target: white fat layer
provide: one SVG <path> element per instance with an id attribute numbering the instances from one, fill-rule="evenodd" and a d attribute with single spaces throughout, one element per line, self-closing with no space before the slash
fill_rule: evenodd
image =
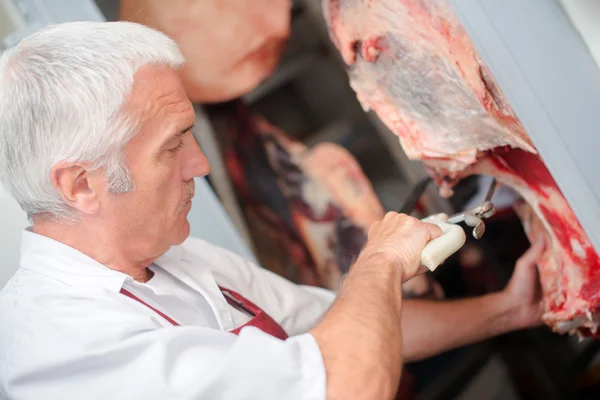
<path id="1" fill-rule="evenodd" d="M 317 182 L 313 180 L 308 180 L 310 181 L 304 183 L 302 187 L 303 197 L 308 204 L 310 204 L 314 211 L 320 216 L 324 215 L 330 203 L 331 198 L 326 190 Z"/>
<path id="2" fill-rule="evenodd" d="M 579 241 L 575 238 L 571 238 L 570 241 L 571 247 L 574 253 L 579 257 L 584 258 L 586 255 L 585 251 L 583 247 Z"/>
<path id="3" fill-rule="evenodd" d="M 309 232 L 311 237 L 316 239 L 307 242 L 310 252 L 316 264 L 318 271 L 320 277 L 328 287 L 339 287 L 341 276 L 341 271 L 336 268 L 332 268 L 329 262 L 327 255 L 331 254 L 330 246 L 332 245 L 331 241 L 335 236 L 335 224 L 314 222 L 307 219 L 303 219 L 300 229 Z"/>

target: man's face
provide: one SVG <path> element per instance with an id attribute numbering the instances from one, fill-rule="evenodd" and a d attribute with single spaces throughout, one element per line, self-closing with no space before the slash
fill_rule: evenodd
<path id="1" fill-rule="evenodd" d="M 126 102 L 124 111 L 141 117 L 141 130 L 125 147 L 127 161 L 135 187 L 132 192 L 117 195 L 106 193 L 102 203 L 102 217 L 119 236 L 119 240 L 128 242 L 133 251 L 150 257 L 164 253 L 170 246 L 179 244 L 187 238 L 190 229 L 187 217 L 194 192 L 194 177 L 205 176 L 209 171 L 209 165 L 190 132 L 195 119 L 194 111 L 176 72 L 167 67 L 145 66 L 136 73 L 132 92 Z"/>

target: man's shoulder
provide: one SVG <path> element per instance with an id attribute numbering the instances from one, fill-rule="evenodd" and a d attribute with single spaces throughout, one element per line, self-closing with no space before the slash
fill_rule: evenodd
<path id="1" fill-rule="evenodd" d="M 56 294 L 60 293 L 57 287 L 61 283 L 55 282 L 42 275 L 34 274 L 26 270 L 18 269 L 0 292 L 0 324 L 2 331 L 0 338 L 0 366 L 5 365 L 17 355 L 21 354 L 23 348 L 30 347 L 38 348 L 37 344 L 43 342 L 46 335 L 48 326 L 57 326 L 56 320 L 59 315 L 57 305 L 65 301 Z"/>
<path id="2" fill-rule="evenodd" d="M 8 328 L 15 329 L 29 329 L 33 326 L 48 324 L 53 325 L 59 324 L 65 327 L 71 323 L 82 323 L 100 321 L 103 317 L 112 316 L 119 318 L 124 318 L 122 314 L 136 315 L 128 307 L 124 307 L 120 293 L 102 288 L 80 287 L 74 287 L 51 277 L 26 270 L 20 268 L 0 292 L 0 325 L 4 334 Z"/>
<path id="3" fill-rule="evenodd" d="M 22 301 L 23 299 L 28 297 L 28 295 L 37 293 L 36 287 L 48 287 L 48 285 L 52 286 L 53 282 L 43 275 L 36 274 L 24 269 L 19 268 L 0 291 L 0 317 L 5 315 L 9 311 L 23 306 L 28 303 Z M 31 294 L 29 291 L 31 288 Z"/>
<path id="4" fill-rule="evenodd" d="M 86 288 L 72 287 L 60 281 L 20 269 L 0 292 L 0 397 L 2 397 L 2 385 L 9 382 L 25 368 L 34 365 L 51 365 L 59 360 L 64 360 L 80 355 L 85 355 L 96 346 L 117 343 L 140 332 L 146 332 L 160 327 L 152 315 L 140 313 L 136 305 L 119 293 L 100 288 Z"/>
<path id="5" fill-rule="evenodd" d="M 158 328 L 150 316 L 138 312 L 136 304 L 130 305 L 125 297 L 119 293 L 101 288 L 73 287 L 45 276 L 19 270 L 0 292 L 0 326 L 2 327 L 0 337 L 0 366 L 10 354 L 31 354 L 24 348 L 34 348 L 42 352 L 49 352 L 61 347 L 68 348 L 80 347 L 100 336 L 107 337 L 123 337 L 134 327 L 139 330 Z"/>

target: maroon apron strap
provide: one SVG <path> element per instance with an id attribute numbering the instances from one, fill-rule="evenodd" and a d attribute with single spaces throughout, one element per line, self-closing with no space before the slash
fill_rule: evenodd
<path id="1" fill-rule="evenodd" d="M 140 303 L 153 310 L 154 311 L 173 325 L 176 326 L 180 326 L 178 323 L 163 313 L 159 310 L 151 306 L 130 292 L 125 289 L 121 288 L 120 293 Z"/>
<path id="2" fill-rule="evenodd" d="M 249 326 L 253 326 L 274 337 L 284 340 L 288 338 L 288 336 L 281 326 L 259 307 L 236 292 L 225 288 L 219 287 L 228 303 L 233 307 L 250 315 L 251 319 L 245 324 L 229 332 L 238 335 L 242 328 Z M 120 293 L 136 301 L 149 308 L 175 326 L 181 325 L 159 310 L 145 302 L 127 290 L 122 288 Z"/>
<path id="3" fill-rule="evenodd" d="M 219 285 L 219 288 L 223 294 L 228 303 L 235 308 L 242 308 L 242 312 L 243 311 L 252 315 L 255 316 L 264 311 L 249 300 L 245 298 L 238 293 L 232 290 L 224 288 Z"/>
<path id="4" fill-rule="evenodd" d="M 221 287 L 220 288 L 229 304 L 236 308 L 240 309 L 247 312 L 249 311 L 255 316 L 245 324 L 231 331 L 231 333 L 238 334 L 244 327 L 251 326 L 255 327 L 270 335 L 279 339 L 284 340 L 289 337 L 283 328 L 263 310 L 249 300 L 245 298 L 235 291 Z"/>

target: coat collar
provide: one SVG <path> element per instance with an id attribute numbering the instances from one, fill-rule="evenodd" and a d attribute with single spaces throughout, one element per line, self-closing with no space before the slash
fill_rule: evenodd
<path id="1" fill-rule="evenodd" d="M 31 228 L 26 228 L 22 235 L 20 268 L 53 278 L 73 287 L 79 287 L 102 288 L 116 292 L 120 291 L 126 280 L 134 281 L 129 275 L 111 269 L 100 263 L 76 249 L 48 237 L 34 233 Z M 155 261 L 159 264 L 164 263 L 176 264 L 182 257 L 182 249 L 178 246 L 173 246 L 169 251 Z"/>

